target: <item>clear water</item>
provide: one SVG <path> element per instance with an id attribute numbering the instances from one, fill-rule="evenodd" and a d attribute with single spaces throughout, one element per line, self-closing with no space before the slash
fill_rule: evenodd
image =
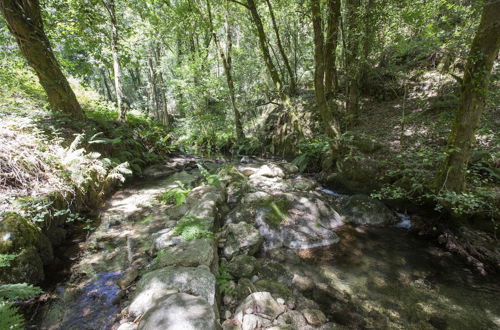
<path id="1" fill-rule="evenodd" d="M 325 282 L 338 291 L 347 293 L 351 300 L 350 309 L 343 313 L 354 312 L 362 317 L 366 328 L 383 329 L 500 329 L 500 285 L 498 279 L 479 276 L 454 256 L 400 228 L 356 228 L 346 227 L 339 231 L 340 242 L 328 248 L 311 251 L 306 255 L 307 267 L 314 267 Z M 339 308 L 333 304 L 329 306 L 323 301 L 323 308 L 327 313 Z"/>

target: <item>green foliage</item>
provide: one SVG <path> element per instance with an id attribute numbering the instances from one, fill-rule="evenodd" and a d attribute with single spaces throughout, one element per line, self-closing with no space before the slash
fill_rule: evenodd
<path id="1" fill-rule="evenodd" d="M 165 204 L 175 203 L 176 206 L 179 206 L 185 203 L 188 195 L 191 191 L 191 188 L 185 186 L 182 182 L 178 181 L 174 181 L 178 186 L 167 191 L 158 196 L 159 201 Z"/>
<path id="2" fill-rule="evenodd" d="M 0 329 L 23 329 L 24 321 L 22 317 L 18 312 L 17 308 L 12 304 L 16 300 L 24 300 L 32 298 L 42 293 L 41 289 L 25 283 L 20 283 L 16 284 L 0 284 Z"/>
<path id="3" fill-rule="evenodd" d="M 234 289 L 231 285 L 231 280 L 232 282 L 233 278 L 230 274 L 225 265 L 221 265 L 219 268 L 219 272 L 216 276 L 216 282 L 217 286 L 221 292 L 227 295 L 233 294 L 235 290 Z"/>
<path id="4" fill-rule="evenodd" d="M 13 260 L 18 256 L 14 254 L 0 254 L 0 268 L 4 267 L 8 267 Z"/>
<path id="5" fill-rule="evenodd" d="M 19 310 L 10 303 L 2 302 L 0 304 L 0 329 L 24 329 L 24 321 L 22 315 L 17 311 Z"/>
<path id="6" fill-rule="evenodd" d="M 298 166 L 300 171 L 303 172 L 307 169 L 316 170 L 321 166 L 321 162 L 323 158 L 327 153 L 329 149 L 329 145 L 327 141 L 322 139 L 314 139 L 310 140 L 304 140 L 300 141 L 298 146 L 299 150 L 299 155 L 291 162 Z"/>
<path id="7" fill-rule="evenodd" d="M 209 230 L 211 225 L 210 219 L 202 218 L 194 216 L 185 216 L 179 220 L 174 229 L 173 234 L 175 236 L 181 236 L 184 240 L 188 241 L 201 238 L 214 238 L 213 233 Z"/>
<path id="8" fill-rule="evenodd" d="M 209 185 L 212 185 L 217 187 L 221 187 L 221 185 L 220 176 L 217 174 L 212 174 L 200 164 L 197 164 L 198 169 L 199 167 L 200 172 L 204 177 L 206 181 Z"/>

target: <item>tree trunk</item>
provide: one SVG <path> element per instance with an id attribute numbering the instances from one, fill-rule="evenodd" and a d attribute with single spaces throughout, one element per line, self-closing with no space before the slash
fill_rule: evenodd
<path id="1" fill-rule="evenodd" d="M 470 48 L 462 85 L 460 104 L 455 119 L 448 145 L 448 156 L 444 163 L 443 169 L 438 178 L 439 189 L 444 189 L 459 193 L 464 190 L 467 166 L 471 153 L 471 147 L 475 140 L 475 135 L 485 103 L 486 94 L 488 89 L 491 72 L 494 61 L 498 54 L 500 45 L 500 0 L 486 0 L 483 9 L 480 24 Z"/>
<path id="2" fill-rule="evenodd" d="M 210 4 L 210 0 L 207 0 L 207 7 L 209 19 L 210 28 L 213 36 L 214 41 L 222 62 L 230 95 L 231 104 L 233 111 L 235 123 L 235 129 L 238 141 L 241 141 L 245 138 L 242 126 L 241 119 L 241 115 L 237 107 L 235 93 L 234 83 L 232 75 L 232 61 L 231 56 L 232 44 L 231 27 L 230 29 L 229 18 L 226 14 L 226 36 L 227 54 L 225 53 L 223 48 L 219 41 L 218 37 L 215 31 L 213 22 Z"/>
<path id="3" fill-rule="evenodd" d="M 111 29 L 111 35 L 110 42 L 113 61 L 113 66 L 114 78 L 116 97 L 116 101 L 119 113 L 118 120 L 122 122 L 126 121 L 127 108 L 124 99 L 124 95 L 122 83 L 122 72 L 119 57 L 119 35 L 118 24 L 116 16 L 115 0 L 102 0 L 103 3 L 108 13 L 110 19 Z"/>
<path id="4" fill-rule="evenodd" d="M 105 71 L 101 68 L 99 71 L 101 75 L 104 87 L 109 101 L 113 101 L 113 97 L 112 96 L 110 87 L 108 83 L 108 78 Z"/>
<path id="5" fill-rule="evenodd" d="M 161 51 L 159 46 L 157 46 L 154 51 L 155 57 L 155 71 L 158 77 L 158 92 L 161 103 L 162 122 L 165 126 L 169 124 L 170 116 L 168 109 L 168 101 L 166 96 L 165 83 L 162 72 L 161 67 Z"/>
<path id="6" fill-rule="evenodd" d="M 268 6 L 273 27 L 276 37 L 277 46 L 284 63 L 287 72 L 290 80 L 290 94 L 292 95 L 296 93 L 296 79 L 291 66 L 287 55 L 282 44 L 277 23 L 274 14 L 270 0 L 266 0 Z"/>
<path id="7" fill-rule="evenodd" d="M 324 38 L 321 19 L 321 15 L 320 0 L 311 0 L 311 9 L 314 37 L 314 54 L 315 66 L 314 81 L 316 102 L 317 102 L 325 131 L 326 135 L 330 138 L 330 147 L 332 152 L 338 151 L 338 139 L 340 135 L 340 131 L 338 123 L 334 117 L 328 106 L 325 93 L 325 65 Z"/>
<path id="8" fill-rule="evenodd" d="M 157 85 L 156 78 L 156 72 L 154 66 L 152 57 L 148 57 L 149 76 L 148 74 L 150 86 L 150 93 L 154 108 L 155 119 L 158 120 L 160 119 L 160 103 L 158 95 Z"/>
<path id="9" fill-rule="evenodd" d="M 0 0 L 0 9 L 4 16 L 9 29 L 16 39 L 22 54 L 38 76 L 39 80 L 47 95 L 49 104 L 56 110 L 72 116 L 78 119 L 83 119 L 84 115 L 75 95 L 63 73 L 53 53 L 48 39 L 44 31 L 40 8 L 38 0 Z"/>
<path id="10" fill-rule="evenodd" d="M 355 125 L 359 119 L 360 78 L 359 47 L 360 46 L 359 25 L 360 16 L 359 13 L 361 7 L 360 4 L 360 0 L 347 0 L 347 19 L 348 25 L 347 29 L 348 35 L 347 42 L 348 52 L 346 60 L 346 70 L 348 86 L 346 105 L 347 120 L 348 126 Z"/>
<path id="11" fill-rule="evenodd" d="M 327 97 L 328 98 L 332 97 L 337 89 L 338 83 L 336 64 L 336 51 L 338 39 L 340 14 L 340 0 L 328 0 L 328 8 L 327 31 L 325 46 L 325 89 Z"/>
<path id="12" fill-rule="evenodd" d="M 247 0 L 247 7 L 250 11 L 252 19 L 256 27 L 259 40 L 259 43 L 264 61 L 272 80 L 275 87 L 277 91 L 281 92 L 283 85 L 280 78 L 277 70 L 273 63 L 271 56 L 269 51 L 267 38 L 264 29 L 261 19 L 256 7 L 254 0 Z"/>

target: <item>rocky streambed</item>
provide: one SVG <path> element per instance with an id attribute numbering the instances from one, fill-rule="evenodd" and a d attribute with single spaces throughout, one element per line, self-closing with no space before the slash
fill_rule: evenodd
<path id="1" fill-rule="evenodd" d="M 479 278 L 452 255 L 414 236 L 408 229 L 410 223 L 407 217 L 399 217 L 380 202 L 363 195 L 345 196 L 319 186 L 317 182 L 300 174 L 295 166 L 289 163 L 247 159 L 233 164 L 221 164 L 180 157 L 146 171 L 147 178 L 124 189 L 113 196 L 102 211 L 100 225 L 89 238 L 81 259 L 73 266 L 71 278 L 57 288 L 58 299 L 43 311 L 41 329 L 54 329 L 336 329 L 492 329 L 500 327 L 499 285 L 494 279 Z M 159 196 L 171 196 L 170 203 L 161 203 Z"/>

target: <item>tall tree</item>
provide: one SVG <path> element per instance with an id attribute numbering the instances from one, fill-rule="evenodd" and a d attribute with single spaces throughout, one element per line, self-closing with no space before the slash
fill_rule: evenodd
<path id="1" fill-rule="evenodd" d="M 281 55 L 282 59 L 290 80 L 290 86 L 289 90 L 290 94 L 295 94 L 296 90 L 296 79 L 288 58 L 282 43 L 280 35 L 279 30 L 275 17 L 273 9 L 270 0 L 266 0 L 268 7 L 271 19 L 272 24 L 276 37 L 276 41 L 280 55 Z"/>
<path id="2" fill-rule="evenodd" d="M 348 125 L 353 125 L 358 121 L 359 115 L 360 80 L 360 59 L 359 52 L 361 40 L 361 35 L 359 31 L 360 27 L 360 18 L 361 0 L 346 0 L 346 7 L 347 9 L 346 14 L 347 18 L 343 21 L 347 22 L 347 34 L 346 43 L 347 47 L 346 52 L 346 65 L 347 93 L 346 108 Z"/>
<path id="3" fill-rule="evenodd" d="M 485 0 L 479 26 L 471 45 L 463 78 L 460 102 L 448 144 L 448 155 L 444 163 L 443 169 L 438 178 L 439 188 L 461 193 L 465 187 L 465 180 L 467 167 L 471 154 L 471 147 L 475 140 L 475 133 L 480 121 L 481 115 L 483 111 L 493 63 L 498 54 L 500 46 L 500 0 Z"/>
<path id="4" fill-rule="evenodd" d="M 320 0 L 310 0 L 311 11 L 314 37 L 314 53 L 315 69 L 314 78 L 315 96 L 326 135 L 330 138 L 330 147 L 332 152 L 338 151 L 338 139 L 340 136 L 340 132 L 339 125 L 328 105 L 325 92 L 325 54 L 324 49 L 325 40 L 322 25 Z"/>
<path id="5" fill-rule="evenodd" d="M 35 71 L 43 88 L 47 94 L 49 103 L 54 109 L 70 115 L 78 119 L 83 119 L 84 115 L 75 95 L 61 69 L 57 60 L 54 55 L 49 41 L 45 33 L 38 0 L 0 0 L 0 9 L 6 20 L 9 30 L 13 34 L 22 53 L 28 63 Z"/>
<path id="6" fill-rule="evenodd" d="M 120 62 L 119 45 L 119 30 L 117 17 L 116 12 L 115 0 L 101 0 L 108 14 L 110 22 L 111 32 L 110 39 L 110 43 L 113 61 L 113 68 L 114 78 L 116 97 L 116 101 L 119 113 L 118 119 L 122 122 L 126 120 L 127 108 L 126 104 L 125 99 L 122 82 L 122 71 Z"/>
<path id="7" fill-rule="evenodd" d="M 340 0 L 328 0 L 327 4 L 328 12 L 326 37 L 325 46 L 325 89 L 327 97 L 333 96 L 338 84 L 338 80 L 336 66 L 336 51 L 339 33 L 340 11 Z"/>
<path id="8" fill-rule="evenodd" d="M 283 85 L 282 81 L 276 68 L 272 60 L 269 49 L 268 45 L 268 41 L 261 18 L 259 14 L 254 0 L 247 0 L 246 4 L 235 0 L 230 0 L 244 6 L 250 11 L 252 20 L 256 28 L 260 46 L 264 62 L 275 87 L 277 91 L 281 92 Z"/>
<path id="9" fill-rule="evenodd" d="M 232 47 L 232 42 L 231 27 L 229 19 L 229 13 L 226 11 L 226 47 L 227 51 L 225 52 L 222 46 L 215 30 L 213 20 L 210 3 L 210 0 L 207 0 L 207 7 L 210 29 L 218 52 L 222 61 L 230 96 L 231 104 L 233 111 L 235 123 L 235 129 L 239 142 L 245 138 L 241 121 L 241 115 L 237 107 L 236 100 L 234 83 L 232 73 L 232 59 L 231 55 Z"/>

